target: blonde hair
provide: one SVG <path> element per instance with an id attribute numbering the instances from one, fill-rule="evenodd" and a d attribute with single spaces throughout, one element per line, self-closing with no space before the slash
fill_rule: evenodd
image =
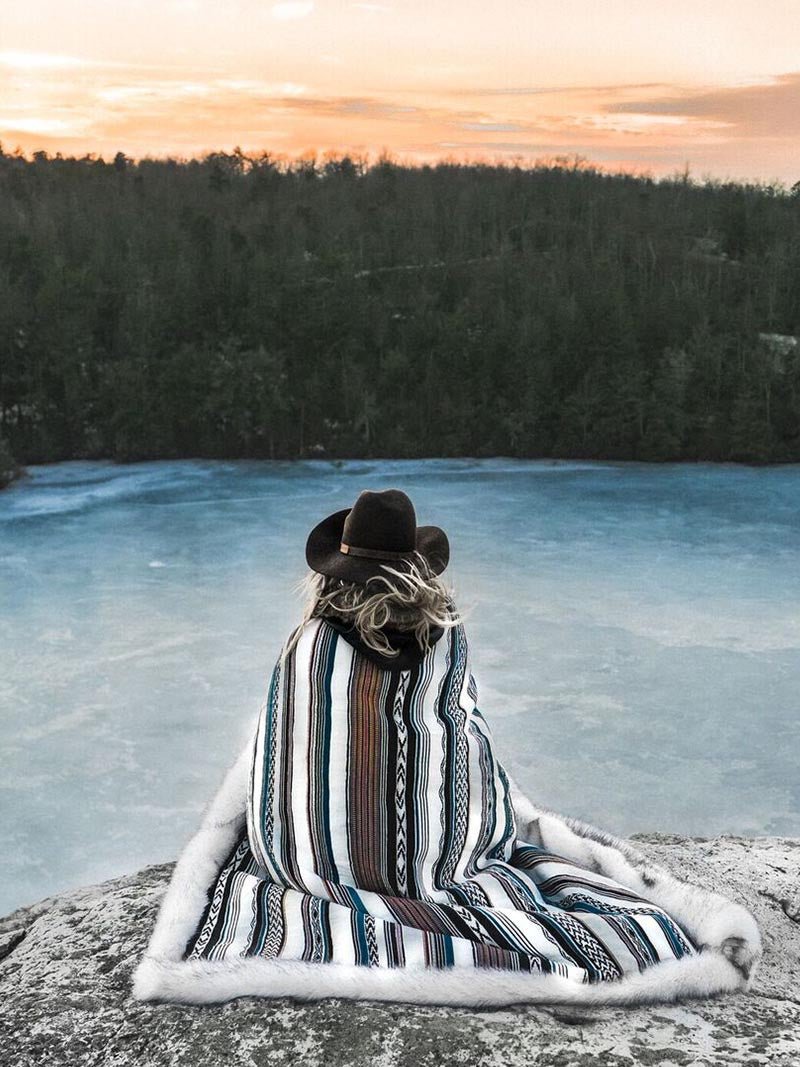
<path id="1" fill-rule="evenodd" d="M 434 627 L 451 628 L 463 620 L 455 608 L 451 591 L 439 577 L 433 574 L 425 558 L 416 551 L 405 569 L 398 569 L 382 563 L 381 568 L 385 573 L 371 578 L 365 583 L 354 583 L 310 571 L 297 588 L 307 595 L 302 621 L 289 637 L 282 653 L 282 660 L 297 643 L 305 625 L 314 618 L 331 615 L 352 624 L 365 644 L 373 650 L 391 658 L 400 653 L 392 647 L 382 629 L 388 626 L 413 633 L 422 648 L 427 649 L 431 644 L 431 633 Z"/>

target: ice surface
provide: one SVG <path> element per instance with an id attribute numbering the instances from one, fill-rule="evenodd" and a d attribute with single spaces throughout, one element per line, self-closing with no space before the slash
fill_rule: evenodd
<path id="1" fill-rule="evenodd" d="M 505 461 L 171 462 L 122 465 L 80 462 L 32 468 L 30 476 L 0 495 L 0 708 L 2 736 L 0 913 L 65 887 L 97 880 L 176 856 L 240 745 L 264 695 L 273 660 L 301 607 L 292 589 L 305 572 L 306 533 L 322 516 L 352 503 L 361 488 L 401 487 L 413 496 L 420 521 L 446 527 L 453 547 L 449 574 L 468 625 L 482 706 L 505 764 L 535 800 L 624 834 L 647 828 L 691 834 L 800 834 L 800 469 Z"/>

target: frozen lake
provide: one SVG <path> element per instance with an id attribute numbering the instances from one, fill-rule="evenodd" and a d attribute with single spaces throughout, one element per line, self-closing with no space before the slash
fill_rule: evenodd
<path id="1" fill-rule="evenodd" d="M 453 547 L 449 576 L 467 620 L 481 705 L 505 763 L 533 799 L 621 834 L 656 829 L 692 834 L 800 834 L 800 469 L 517 461 L 434 461 L 273 463 L 185 461 L 124 465 L 79 462 L 32 468 L 30 477 L 0 495 L 0 708 L 2 737 L 0 914 L 68 886 L 95 881 L 175 857 L 241 744 L 265 692 L 274 659 L 301 609 L 293 588 L 305 572 L 304 543 L 309 528 L 328 513 L 351 504 L 362 488 L 402 487 L 413 497 L 420 521 L 446 527 Z"/>

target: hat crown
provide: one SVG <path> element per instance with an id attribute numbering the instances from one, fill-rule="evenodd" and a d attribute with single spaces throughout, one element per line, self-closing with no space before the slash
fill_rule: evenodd
<path id="1" fill-rule="evenodd" d="M 361 493 L 345 519 L 342 535 L 342 542 L 348 545 L 373 551 L 404 552 L 414 552 L 416 545 L 416 515 L 412 500 L 401 490 L 389 489 L 378 492 L 366 490 Z"/>
<path id="2" fill-rule="evenodd" d="M 424 560 L 433 575 L 439 575 L 449 562 L 449 543 L 446 533 L 436 525 L 417 526 L 415 509 L 409 497 L 400 489 L 389 489 L 378 492 L 364 490 L 352 506 L 338 510 L 321 521 L 310 531 L 306 544 L 306 560 L 313 571 L 341 580 L 363 584 L 376 577 L 385 578 L 385 565 L 405 570 Z"/>

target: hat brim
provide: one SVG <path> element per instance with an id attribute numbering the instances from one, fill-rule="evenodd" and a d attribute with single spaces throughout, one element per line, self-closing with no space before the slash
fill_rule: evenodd
<path id="1" fill-rule="evenodd" d="M 357 583 L 365 583 L 371 578 L 384 575 L 383 564 L 403 571 L 409 564 L 412 558 L 390 559 L 385 560 L 360 557 L 341 552 L 340 547 L 345 520 L 351 509 L 346 508 L 330 515 L 317 524 L 309 534 L 306 545 L 306 561 L 311 569 L 321 574 Z M 433 574 L 438 575 L 444 571 L 449 561 L 449 541 L 443 529 L 429 525 L 416 527 L 416 549 L 426 560 Z"/>

